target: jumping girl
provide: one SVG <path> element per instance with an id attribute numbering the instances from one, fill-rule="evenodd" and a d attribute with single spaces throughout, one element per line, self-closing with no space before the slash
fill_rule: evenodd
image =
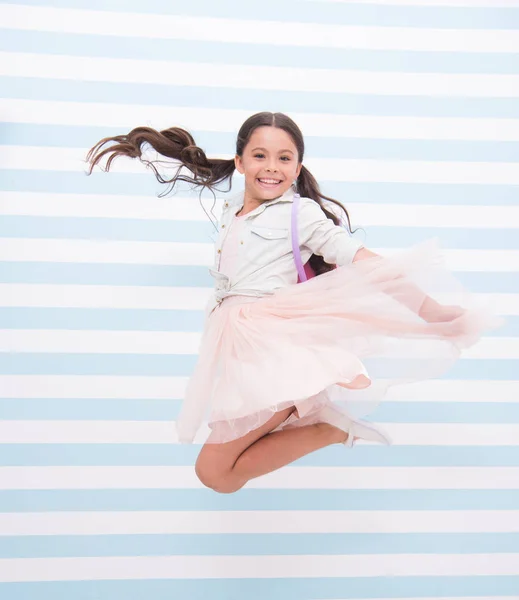
<path id="1" fill-rule="evenodd" d="M 390 443 L 385 432 L 359 417 L 371 412 L 391 385 L 441 376 L 459 356 L 461 350 L 475 344 L 484 330 L 496 327 L 500 322 L 485 311 L 441 304 L 424 290 L 456 291 L 466 306 L 471 299 L 444 266 L 434 240 L 385 257 L 373 253 L 352 238 L 348 211 L 337 201 L 322 194 L 314 177 L 304 165 L 304 141 L 299 127 L 285 114 L 262 112 L 248 118 L 238 132 L 235 159 L 209 159 L 187 131 L 174 127 L 160 132 L 143 126 L 126 135 L 103 139 L 89 151 L 90 171 L 107 156 L 106 171 L 117 156 L 137 157 L 152 167 L 159 182 L 174 186 L 179 180 L 210 191 L 231 180 L 236 168 L 244 177 L 246 189 L 224 203 L 211 273 L 216 283 L 209 306 L 196 369 L 190 379 L 176 425 L 179 441 L 191 444 L 205 419 L 212 430 L 196 461 L 196 473 L 203 484 L 220 493 L 236 492 L 253 478 L 269 473 L 321 448 L 340 442 L 350 447 L 356 439 Z M 142 153 L 149 146 L 179 166 L 172 177 L 165 177 Z"/>

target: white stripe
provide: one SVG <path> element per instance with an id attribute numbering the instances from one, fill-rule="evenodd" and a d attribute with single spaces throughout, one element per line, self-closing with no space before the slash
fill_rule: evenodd
<path id="1" fill-rule="evenodd" d="M 197 354 L 200 345 L 201 333 L 197 332 L 144 331 L 66 330 L 53 330 L 8 329 L 0 331 L 0 352 L 39 352 L 76 353 L 161 354 Z M 516 345 L 512 342 L 510 350 Z"/>
<path id="2" fill-rule="evenodd" d="M 214 259 L 214 244 L 196 243 L 152 242 L 108 240 L 0 238 L 0 260 L 22 262 L 38 262 L 77 263 L 183 265 L 211 267 Z M 452 270 L 478 272 L 484 271 L 493 272 L 519 271 L 519 250 L 475 250 L 443 249 L 441 252 L 445 259 L 446 266 Z M 390 256 L 402 250 L 397 248 L 371 248 L 378 254 Z"/>
<path id="3" fill-rule="evenodd" d="M 398 386 L 389 389 L 386 397 L 387 401 L 411 402 L 476 402 L 480 403 L 497 402 L 512 403 L 519 402 L 519 381 L 511 381 L 497 380 L 493 381 L 483 380 L 430 380 L 426 382 L 411 383 L 402 386 Z"/>
<path id="4" fill-rule="evenodd" d="M 31 169 L 53 171 L 69 171 L 87 173 L 88 165 L 86 159 L 88 148 L 68 147 L 13 146 L 4 145 L 0 147 L 0 168 L 22 170 Z M 143 153 L 143 159 L 148 160 L 159 161 L 158 168 L 162 175 L 171 177 L 176 173 L 179 162 L 162 156 L 147 146 Z M 143 174 L 148 174 L 153 177 L 151 170 L 139 160 L 121 160 L 114 163 L 112 172 Z M 230 158 L 230 155 L 218 154 L 216 158 Z"/>
<path id="5" fill-rule="evenodd" d="M 0 422 L 0 443 L 7 444 L 178 444 L 174 422 L 164 421 L 108 421 L 96 420 L 56 421 L 6 420 Z M 396 446 L 519 446 L 519 424 L 413 423 L 385 423 L 384 428 L 389 432 Z M 204 424 L 196 438 L 196 443 L 204 443 L 209 433 L 209 428 Z"/>
<path id="6" fill-rule="evenodd" d="M 519 184 L 519 170 L 516 163 L 510 162 L 414 161 L 397 160 L 345 159 L 322 158 L 305 161 L 306 165 L 318 180 L 364 182 L 395 182 L 463 184 Z M 75 148 L 61 148 L 25 146 L 6 146 L 0 146 L 0 168 L 8 169 L 87 172 L 85 160 L 87 149 Z M 112 171 L 124 173 L 147 173 L 152 182 L 153 173 L 137 160 L 122 160 L 115 163 Z M 176 169 L 175 163 L 169 159 L 162 161 L 159 170 L 167 176 L 172 176 Z M 229 158 L 231 155 L 217 154 L 221 158 Z"/>
<path id="7" fill-rule="evenodd" d="M 8 215 L 100 218 L 152 220 L 195 221 L 208 222 L 208 218 L 202 209 L 197 198 L 177 196 L 173 198 L 159 198 L 147 196 L 132 196 L 44 193 L 14 192 L 2 192 L 2 203 L 0 207 L 0 214 Z M 417 227 L 438 228 L 459 228 L 462 222 L 465 229 L 480 228 L 519 228 L 519 206 L 439 205 L 378 204 L 374 202 L 360 202 L 345 202 L 354 226 Z M 216 207 L 212 211 L 219 217 L 223 199 L 218 198 Z M 212 209 L 213 199 L 205 198 L 203 203 L 206 210 Z M 405 214 L 405 222 L 401 219 Z"/>
<path id="8" fill-rule="evenodd" d="M 13 191 L 11 192 L 2 192 L 2 203 L 0 207 L 0 214 L 9 215 L 90 218 L 135 219 L 144 220 L 201 221 L 209 224 L 209 220 L 197 197 L 185 197 L 179 196 L 164 198 L 153 196 L 132 196 L 23 192 Z M 493 222 L 500 224 L 495 227 L 509 227 L 516 217 L 513 206 L 495 207 L 473 206 L 453 207 L 466 209 L 470 228 L 470 220 L 480 218 L 471 216 L 473 209 L 484 209 L 480 217 L 482 225 L 492 227 Z M 217 203 L 213 210 L 214 215 L 219 218 L 223 202 L 222 198 L 217 198 Z M 201 203 L 209 213 L 213 205 L 213 198 L 204 198 Z M 518 208 L 517 220 L 519 228 L 519 210 Z M 450 214 L 449 219 L 454 218 L 454 214 Z"/>
<path id="9" fill-rule="evenodd" d="M 288 467 L 248 482 L 247 487 L 261 489 L 359 489 L 513 489 L 519 489 L 519 468 L 513 467 L 362 467 L 295 467 L 288 471 Z"/>
<path id="10" fill-rule="evenodd" d="M 0 375 L 0 397 L 11 398 L 99 398 L 140 399 L 144 398 L 167 399 L 181 399 L 184 394 L 188 378 L 182 377 L 124 376 L 41 375 Z M 506 397 L 515 402 L 514 395 L 519 399 L 519 381 L 506 391 Z"/>
<path id="11" fill-rule="evenodd" d="M 232 534 L 349 533 L 481 533 L 487 532 L 504 533 L 519 532 L 519 511 L 509 510 L 398 511 L 322 510 L 255 510 L 231 511 L 143 511 L 121 512 L 88 511 L 82 512 L 40 512 L 0 513 L 0 536 L 65 535 L 139 535 L 162 534 Z"/>
<path id="12" fill-rule="evenodd" d="M 493 272 L 507 272 L 519 270 L 519 250 L 483 250 L 473 249 L 467 250 L 463 249 L 442 249 L 441 252 L 445 259 L 445 264 L 449 269 L 457 271 L 463 271 L 480 272 L 484 271 Z M 405 249 L 393 248 L 373 248 L 374 251 L 382 255 L 390 256 Z"/>
<path id="13" fill-rule="evenodd" d="M 33 353 L 76 353 L 123 354 L 198 354 L 202 334 L 198 332 L 156 331 L 127 330 L 123 331 L 55 329 L 0 329 L 0 352 Z M 464 359 L 519 359 L 519 337 L 484 337 L 475 346 L 463 352 Z M 422 354 L 418 354 L 414 342 L 410 341 L 395 357 L 434 358 L 435 354 L 427 350 Z"/>
<path id="14" fill-rule="evenodd" d="M 385 400 L 393 402 L 436 402 L 456 403 L 460 402 L 469 403 L 475 402 L 480 403 L 515 403 L 519 401 L 519 381 L 491 380 L 456 380 L 452 381 L 442 380 L 430 380 L 426 382 L 409 383 L 403 386 L 397 386 L 388 390 Z"/>
<path id="15" fill-rule="evenodd" d="M 384 423 L 384 427 L 393 438 L 393 445 L 398 446 L 514 446 L 519 445 L 519 424 L 485 424 L 431 423 Z"/>
<path id="16" fill-rule="evenodd" d="M 0 375 L 0 398 L 56 398 L 77 399 L 86 398 L 131 399 L 153 398 L 160 399 L 182 399 L 188 379 L 181 377 L 110 376 L 51 375 Z M 519 402 L 519 381 L 457 380 L 428 380 L 428 381 L 399 386 L 389 390 L 386 397 L 388 401 L 411 402 L 471 402 L 486 403 L 491 402 L 514 403 Z"/>
<path id="17" fill-rule="evenodd" d="M 462 490 L 475 489 L 519 489 L 519 467 L 287 467 L 248 482 L 246 487 L 256 489 L 456 489 Z M 200 489 L 204 487 L 197 477 L 193 467 L 148 466 L 117 466 L 113 467 L 91 466 L 74 467 L 62 466 L 40 467 L 0 467 L 0 489 L 36 489 Z"/>
<path id="18" fill-rule="evenodd" d="M 0 559 L 0 582 L 52 581 L 180 579 L 275 578 L 353 577 L 462 576 L 510 576 L 519 574 L 519 554 L 509 553 L 492 553 L 488 554 L 384 554 L 317 555 L 187 556 L 107 557 Z"/>
<path id="19" fill-rule="evenodd" d="M 346 206 L 353 222 L 353 226 L 375 226 L 396 227 L 459 228 L 461 224 L 464 229 L 479 228 L 519 228 L 519 206 L 440 205 L 420 205 L 361 203 L 347 201 Z M 405 222 L 401 219 L 405 214 Z"/>
<path id="20" fill-rule="evenodd" d="M 43 262 L 140 264 L 209 266 L 213 263 L 214 255 L 214 249 L 213 244 L 205 244 L 162 242 L 118 241 L 104 240 L 2 238 L 0 242 L 0 260 L 13 261 L 30 261 Z"/>
<path id="21" fill-rule="evenodd" d="M 168 287 L 150 286 L 67 285 L 55 284 L 0 284 L 0 307 L 63 307 L 88 308 L 151 309 L 188 310 L 204 310 L 213 292 L 211 288 Z M 493 314 L 512 315 L 519 315 L 519 294 L 473 294 L 474 303 L 483 306 L 491 306 Z M 452 304 L 457 299 L 447 294 L 438 294 L 438 300 L 446 304 Z"/>
<path id="22" fill-rule="evenodd" d="M 247 65 L 231 65 L 207 63 L 187 63 L 171 61 L 118 59 L 0 52 L 0 75 L 7 76 L 47 78 L 80 81 L 92 81 L 127 82 L 191 86 L 207 85 L 209 94 L 211 88 L 282 90 L 368 94 L 467 97 L 519 97 L 519 74 L 472 74 L 412 73 L 300 68 Z"/>
<path id="23" fill-rule="evenodd" d="M 37 284 L 0 284 L 0 307 L 63 307 L 88 308 L 151 309 L 186 310 L 204 310 L 213 292 L 212 288 L 184 287 L 133 286 L 83 285 Z M 517 307 L 519 312 L 519 295 L 503 295 L 503 298 L 496 297 L 496 301 L 511 309 Z"/>
<path id="24" fill-rule="evenodd" d="M 513 337 L 484 337 L 472 347 L 463 351 L 462 356 L 465 359 L 500 359 L 519 360 L 519 338 Z M 417 358 L 418 356 L 415 352 Z"/>
<path id="25" fill-rule="evenodd" d="M 242 123 L 250 116 L 251 112 L 246 110 L 148 105 L 131 105 L 107 103 L 68 102 L 10 99 L 0 99 L 0 112 L 4 122 L 119 127 L 129 130 L 141 123 L 161 130 L 176 124 L 190 130 L 236 133 Z M 494 141 L 519 141 L 519 119 L 495 118 L 455 118 L 363 115 L 352 115 L 301 113 L 290 113 L 292 117 L 304 131 L 304 136 L 389 139 L 481 140 Z"/>
<path id="26" fill-rule="evenodd" d="M 298 23 L 296 13 L 293 22 L 261 21 L 261 27 L 253 20 L 213 18 L 201 16 L 158 15 L 124 12 L 124 19 L 119 12 L 81 10 L 30 6 L 7 5 L 1 5 L 0 20 L 4 28 L 118 36 L 142 37 L 160 39 L 178 39 L 220 42 L 223 38 L 226 42 L 268 45 L 373 49 L 425 50 L 434 52 L 447 51 L 478 52 L 518 52 L 519 48 L 516 32 L 504 30 L 467 30 L 422 28 L 349 26 L 313 23 Z M 502 6 L 503 0 L 485 0 L 498 3 Z"/>

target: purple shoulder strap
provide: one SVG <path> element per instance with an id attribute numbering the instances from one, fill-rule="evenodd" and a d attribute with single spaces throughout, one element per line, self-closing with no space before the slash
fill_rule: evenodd
<path id="1" fill-rule="evenodd" d="M 291 219 L 291 231 L 292 249 L 299 278 L 301 282 L 307 281 L 307 278 L 300 253 L 298 231 L 298 209 L 300 196 L 295 193 L 293 200 Z"/>

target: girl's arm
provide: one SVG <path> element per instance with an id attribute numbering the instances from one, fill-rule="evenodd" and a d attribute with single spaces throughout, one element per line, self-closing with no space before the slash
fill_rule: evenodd
<path id="1" fill-rule="evenodd" d="M 442 305 L 426 294 L 425 298 L 417 314 L 427 322 L 443 322 L 450 321 L 460 316 L 465 312 L 463 308 L 456 306 Z M 381 256 L 362 246 L 356 253 L 353 259 L 353 262 Z M 413 288 L 413 292 L 424 293 L 416 286 L 410 283 L 408 285 Z"/>
<path id="2" fill-rule="evenodd" d="M 327 263 L 342 266 L 352 262 L 357 252 L 362 247 L 362 243 L 352 237 L 347 230 L 340 226 L 335 225 L 326 215 L 316 201 L 306 198 L 302 198 L 298 218 L 298 234 L 300 246 L 304 246 L 317 255 L 322 256 Z"/>
<path id="3" fill-rule="evenodd" d="M 335 225 L 325 214 L 317 203 L 310 199 L 302 198 L 299 216 L 299 241 L 315 254 L 322 256 L 327 263 L 342 266 L 357 261 L 381 256 L 364 247 L 342 227 Z M 408 281 L 405 287 L 405 294 L 403 285 L 399 286 L 399 293 L 395 297 L 398 301 L 407 306 L 421 318 L 428 322 L 440 322 L 451 321 L 466 312 L 459 306 L 441 305 L 417 286 Z M 416 309 L 416 298 L 424 298 L 418 311 Z"/>

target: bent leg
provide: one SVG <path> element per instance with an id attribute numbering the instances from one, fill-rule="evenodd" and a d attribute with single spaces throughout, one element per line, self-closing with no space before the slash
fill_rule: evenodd
<path id="1" fill-rule="evenodd" d="M 204 485 L 222 493 L 232 493 L 243 487 L 249 480 L 274 471 L 314 451 L 334 443 L 343 443 L 348 434 L 327 423 L 319 423 L 273 432 L 295 409 L 289 408 L 277 413 L 261 427 L 236 440 L 225 443 L 205 443 L 199 455 L 195 468 L 197 475 Z"/>

